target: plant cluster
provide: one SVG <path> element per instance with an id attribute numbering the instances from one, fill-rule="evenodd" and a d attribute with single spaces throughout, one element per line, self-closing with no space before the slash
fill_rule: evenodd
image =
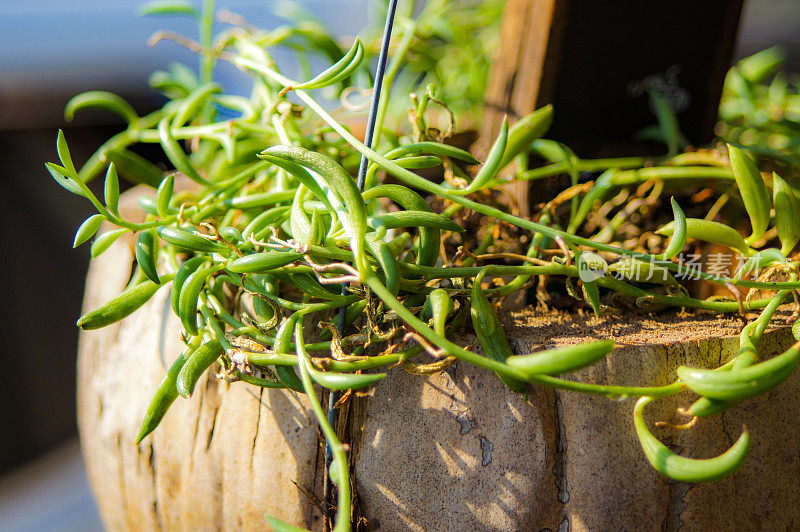
<path id="1" fill-rule="evenodd" d="M 407 113 L 407 95 L 431 84 L 437 85 L 437 98 L 448 106 L 442 112 L 451 112 L 457 116 L 462 127 L 466 124 L 474 126 L 479 119 L 492 59 L 499 40 L 500 23 L 505 2 L 498 0 L 429 0 L 422 2 L 410 1 L 401 3 L 401 37 L 394 48 L 394 57 L 403 57 L 386 73 L 397 97 L 387 100 L 389 106 L 390 128 L 394 131 L 405 126 L 403 118 Z M 373 44 L 369 49 L 378 48 Z"/>
<path id="2" fill-rule="evenodd" d="M 181 320 L 186 348 L 169 369 L 144 417 L 137 443 L 155 429 L 177 396 L 189 397 L 204 372 L 242 385 L 288 389 L 306 394 L 335 456 L 329 475 L 339 488 L 339 530 L 349 527 L 350 489 L 346 452 L 326 418 L 315 387 L 348 392 L 377 384 L 394 365 L 420 375 L 441 371 L 457 360 L 493 371 L 514 392 L 525 393 L 530 384 L 618 398 L 637 398 L 633 420 L 644 452 L 654 469 L 673 479 L 696 482 L 718 479 L 735 471 L 747 457 L 751 438 L 746 430 L 725 454 L 705 460 L 677 456 L 652 435 L 642 415 L 647 402 L 689 391 L 698 398 L 684 413 L 702 419 L 775 387 L 792 373 L 800 359 L 800 343 L 768 361 L 760 358 L 757 346 L 779 306 L 798 291 L 796 245 L 800 236 L 800 190 L 776 174 L 762 175 L 750 155 L 738 147 L 685 152 L 658 158 L 580 159 L 565 145 L 542 138 L 553 117 L 549 106 L 502 128 L 484 162 L 445 142 L 441 131 L 428 123 L 428 106 L 438 97 L 434 86 L 411 98 L 411 134 L 388 134 L 380 127 L 378 149 L 368 149 L 318 97 L 318 89 L 336 87 L 339 94 L 363 73 L 364 46 L 357 39 L 348 50 L 331 51 L 332 66 L 308 81 L 290 80 L 279 71 L 269 54 L 274 46 L 336 42 L 294 27 L 262 32 L 239 20 L 212 39 L 213 2 L 207 1 L 201 13 L 184 4 L 158 4 L 150 11 L 187 13 L 200 21 L 200 77 L 184 66 L 154 75 L 151 82 L 169 98 L 163 108 L 141 117 L 120 97 L 99 91 L 76 96 L 67 106 L 67 116 L 92 107 L 118 113 L 129 126 L 104 144 L 79 171 L 73 163 L 63 133 L 57 139 L 61 164 L 47 163 L 48 170 L 62 187 L 91 201 L 98 211 L 77 229 L 75 247 L 93 238 L 104 221 L 116 227 L 94 238 L 90 254 L 96 258 L 123 234 L 135 234 L 136 269 L 125 292 L 78 319 L 80 328 L 93 329 L 117 322 L 147 302 L 158 290 L 171 285 L 171 307 Z M 520 355 L 513 353 L 495 311 L 497 300 L 553 279 L 597 314 L 668 307 L 703 309 L 719 313 L 760 312 L 741 332 L 739 353 L 717 369 L 680 367 L 673 384 L 630 386 L 579 382 L 564 375 L 602 360 L 614 346 L 608 340 Z M 690 269 L 680 260 L 681 252 L 698 242 L 712 243 L 743 257 L 743 267 L 730 276 L 691 270 L 704 283 L 730 288 L 734 297 L 695 297 L 679 279 Z M 514 215 L 500 187 L 514 181 L 530 181 L 566 175 L 570 186 L 538 208 L 531 219 Z M 139 199 L 147 219 L 135 223 L 120 216 L 118 174 L 156 189 L 155 199 Z M 225 94 L 212 77 L 216 62 L 227 60 L 252 76 L 252 93 L 247 97 Z M 688 216 L 668 192 L 688 182 L 710 187 L 714 202 L 694 201 Z M 159 143 L 173 169 L 165 172 L 130 149 L 138 143 Z M 662 106 L 659 119 L 663 137 L 673 147 L 679 135 L 674 115 Z M 409 12 L 398 21 L 400 43 L 412 42 L 419 26 Z M 751 231 L 747 237 L 714 218 L 746 213 Z M 481 350 L 452 342 L 453 331 L 472 326 Z M 361 154 L 371 162 L 362 191 L 352 177 Z M 330 322 L 331 311 L 346 308 L 346 332 L 342 336 Z M 85 183 L 105 170 L 104 199 L 98 198 Z M 663 202 L 673 221 L 660 228 L 650 226 Z M 408 48 L 398 45 L 388 72 L 399 71 Z M 485 231 L 463 231 L 478 216 Z M 546 163 L 529 169 L 529 151 Z M 390 85 L 381 96 L 382 114 L 392 93 Z M 305 341 L 319 322 L 318 342 Z M 367 325 L 355 329 L 352 324 L 363 317 Z M 517 161 L 511 176 L 502 172 Z"/>
<path id="3" fill-rule="evenodd" d="M 745 146 L 755 154 L 778 161 L 795 169 L 800 165 L 800 85 L 796 76 L 788 76 L 782 71 L 784 52 L 778 47 L 773 47 L 742 60 L 729 70 L 725 80 L 720 108 L 720 122 L 717 129 L 719 137 L 729 142 Z"/>

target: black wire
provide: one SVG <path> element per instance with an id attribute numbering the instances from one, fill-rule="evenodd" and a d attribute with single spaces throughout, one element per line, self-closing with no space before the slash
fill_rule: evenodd
<path id="1" fill-rule="evenodd" d="M 375 125 L 384 76 L 388 59 L 388 52 L 397 4 L 397 0 L 390 0 L 387 12 L 386 21 L 376 69 L 374 86 L 366 129 L 364 143 L 367 148 L 372 148 Z M 332 504 L 333 486 L 328 472 L 333 459 L 331 445 L 326 441 L 325 452 L 325 471 L 324 500 L 327 505 L 326 509 L 336 507 Z M 341 391 L 331 391 L 329 395 L 327 416 L 329 423 L 336 431 L 338 415 L 338 409 L 333 407 L 341 397 Z M 369 161 L 366 156 L 362 154 L 357 179 L 358 190 L 363 190 Z M 341 307 L 339 311 L 337 326 L 339 333 L 343 335 L 346 323 L 346 315 L 347 307 Z M 349 283 L 343 283 L 342 288 L 342 295 L 347 295 Z"/>
<path id="2" fill-rule="evenodd" d="M 376 70 L 374 87 L 367 125 L 364 144 L 370 149 L 373 143 L 375 124 L 387 61 L 388 61 L 388 52 L 391 36 L 396 8 L 397 0 L 391 0 L 388 9 L 385 28 Z M 363 189 L 369 160 L 362 153 L 357 181 L 357 185 L 359 189 Z"/>

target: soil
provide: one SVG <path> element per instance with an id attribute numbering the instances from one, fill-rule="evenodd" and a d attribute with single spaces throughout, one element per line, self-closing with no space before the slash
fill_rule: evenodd
<path id="1" fill-rule="evenodd" d="M 503 322 L 508 338 L 524 337 L 533 351 L 541 349 L 583 343 L 591 340 L 612 339 L 621 346 L 646 346 L 667 345 L 713 338 L 737 337 L 746 321 L 738 315 L 719 315 L 707 312 L 672 311 L 647 315 L 629 315 L 596 317 L 590 313 L 569 313 L 561 311 L 538 311 L 529 307 L 510 313 Z M 790 317 L 794 309 L 793 305 L 783 305 L 773 318 L 768 331 L 790 326 Z M 752 321 L 758 314 L 750 313 L 747 320 Z"/>

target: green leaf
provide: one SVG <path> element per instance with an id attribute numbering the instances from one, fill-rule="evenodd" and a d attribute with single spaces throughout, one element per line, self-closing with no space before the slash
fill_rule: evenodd
<path id="1" fill-rule="evenodd" d="M 128 230 L 126 229 L 117 229 L 102 234 L 92 244 L 90 253 L 92 258 L 97 258 L 104 252 L 123 234 Z"/>
<path id="2" fill-rule="evenodd" d="M 597 279 L 604 277 L 608 266 L 605 260 L 600 256 L 591 252 L 582 252 L 577 257 L 577 264 L 579 276 L 581 280 L 585 295 L 593 310 L 595 315 L 599 315 L 601 311 L 601 306 L 599 293 L 599 289 L 596 283 Z"/>
<path id="3" fill-rule="evenodd" d="M 761 83 L 772 74 L 779 70 L 785 59 L 786 54 L 782 48 L 775 46 L 740 60 L 737 64 L 738 69 L 742 76 L 751 83 Z"/>
<path id="4" fill-rule="evenodd" d="M 500 170 L 508 165 L 518 154 L 528 151 L 531 144 L 545 133 L 549 128 L 552 123 L 553 117 L 553 107 L 549 104 L 527 115 L 521 119 L 509 129 L 505 152 L 499 166 Z"/>
<path id="5" fill-rule="evenodd" d="M 673 229 L 673 233 L 668 245 L 661 257 L 664 260 L 669 260 L 676 256 L 682 250 L 685 245 L 687 237 L 687 228 L 685 215 L 673 196 L 670 200 L 674 216 Z"/>
<path id="6" fill-rule="evenodd" d="M 161 286 L 148 280 L 134 285 L 101 306 L 81 316 L 76 324 L 83 330 L 91 330 L 105 327 L 119 321 L 128 316 L 144 305 L 158 290 Z M 165 282 L 172 279 L 172 273 L 165 277 Z"/>
<path id="7" fill-rule="evenodd" d="M 470 303 L 470 314 L 474 331 L 486 356 L 499 362 L 504 362 L 514 354 L 503 328 L 497 317 L 492 304 L 484 292 L 481 285 L 483 278 L 488 268 L 484 268 L 474 280 L 471 292 Z M 501 381 L 511 390 L 517 393 L 524 393 L 527 388 L 526 382 L 497 373 Z"/>
<path id="8" fill-rule="evenodd" d="M 112 162 L 108 168 L 106 175 L 104 191 L 104 195 L 107 209 L 113 214 L 118 215 L 119 197 L 119 181 L 115 166 Z"/>
<path id="9" fill-rule="evenodd" d="M 194 17 L 199 17 L 199 12 L 194 6 L 192 2 L 176 0 L 153 0 L 142 5 L 138 10 L 138 14 L 143 16 L 150 15 L 188 15 Z"/>
<path id="10" fill-rule="evenodd" d="M 179 127 L 190 121 L 196 114 L 202 110 L 209 98 L 213 95 L 222 91 L 222 87 L 218 84 L 213 82 L 198 87 L 189 94 L 181 103 L 177 111 L 172 126 Z"/>
<path id="11" fill-rule="evenodd" d="M 148 85 L 154 89 L 162 92 L 168 97 L 172 99 L 184 98 L 190 91 L 180 83 L 168 72 L 161 70 L 152 73 L 148 79 Z"/>
<path id="12" fill-rule="evenodd" d="M 751 220 L 752 232 L 751 236 L 746 239 L 747 244 L 751 245 L 763 236 L 768 227 L 770 219 L 770 198 L 765 184 L 760 172 L 753 161 L 741 150 L 729 144 L 728 146 L 731 169 L 740 192 L 746 211 Z"/>
<path id="13" fill-rule="evenodd" d="M 466 230 L 452 220 L 444 216 L 432 212 L 412 210 L 404 210 L 385 213 L 369 218 L 367 222 L 376 229 L 381 226 L 391 229 L 410 227 L 426 227 L 455 232 L 463 232 Z"/>
<path id="14" fill-rule="evenodd" d="M 565 374 L 591 365 L 603 358 L 612 350 L 615 344 L 613 340 L 602 340 L 567 346 L 544 350 L 525 355 L 510 356 L 506 361 L 508 365 L 529 375 L 536 375 L 540 374 L 553 375 Z"/>
<path id="15" fill-rule="evenodd" d="M 162 181 L 158 188 L 156 200 L 157 202 L 157 212 L 160 217 L 165 218 L 169 213 L 169 204 L 172 197 L 174 186 L 174 174 L 170 174 Z"/>
<path id="16" fill-rule="evenodd" d="M 608 272 L 619 278 L 631 281 L 658 284 L 677 284 L 677 282 L 668 269 L 650 262 L 632 258 L 622 258 L 622 259 L 608 266 Z"/>
<path id="17" fill-rule="evenodd" d="M 302 205 L 306 195 L 305 192 L 307 189 L 301 185 L 296 194 L 293 200 L 292 207 L 290 214 L 289 225 L 293 239 L 299 242 L 306 243 L 309 241 L 309 235 L 311 231 L 311 221 L 303 209 Z"/>
<path id="18" fill-rule="evenodd" d="M 77 247 L 95 235 L 105 218 L 102 214 L 96 214 L 87 218 L 81 225 L 76 232 L 73 244 L 73 248 Z"/>
<path id="19" fill-rule="evenodd" d="M 350 50 L 338 61 L 330 67 L 312 79 L 293 88 L 300 89 L 314 89 L 332 85 L 349 76 L 361 63 L 364 57 L 364 49 L 359 39 L 356 39 Z"/>
<path id="20" fill-rule="evenodd" d="M 174 165 L 177 170 L 181 172 L 194 181 L 210 188 L 215 188 L 214 185 L 202 177 L 182 148 L 180 144 L 174 137 L 171 131 L 171 127 L 168 116 L 159 121 L 157 128 L 162 148 L 170 161 Z"/>
<path id="21" fill-rule="evenodd" d="M 59 129 L 57 140 L 57 151 L 60 159 L 65 168 L 69 173 L 63 175 L 74 179 L 77 177 L 77 172 L 73 163 L 71 156 L 63 131 Z"/>
<path id="22" fill-rule="evenodd" d="M 198 87 L 199 81 L 193 69 L 182 63 L 175 62 L 170 65 L 170 71 L 165 71 L 161 70 L 155 72 L 149 77 L 148 82 L 150 86 L 165 93 L 170 99 L 180 99 L 185 97 Z"/>
<path id="23" fill-rule="evenodd" d="M 67 190 L 79 196 L 86 197 L 80 186 L 68 176 L 68 171 L 63 167 L 53 163 L 45 163 L 45 165 L 48 170 L 57 183 Z"/>
<path id="24" fill-rule="evenodd" d="M 616 176 L 616 169 L 611 168 L 603 172 L 596 180 L 594 184 L 587 194 L 583 198 L 575 214 L 570 220 L 567 231 L 574 234 L 578 229 L 581 223 L 588 217 L 594 206 L 595 202 L 601 201 L 614 185 L 614 180 Z"/>
<path id="25" fill-rule="evenodd" d="M 88 109 L 100 109 L 108 111 L 118 115 L 130 124 L 138 120 L 139 118 L 136 112 L 128 102 L 116 94 L 104 91 L 90 91 L 78 95 L 72 98 L 67 104 L 65 108 L 65 117 L 67 121 L 71 121 L 77 111 Z"/>
<path id="26" fill-rule="evenodd" d="M 682 135 L 679 128 L 677 117 L 674 110 L 662 94 L 655 90 L 651 90 L 650 95 L 651 103 L 655 112 L 663 138 L 668 148 L 668 155 L 671 157 L 677 155 L 679 148 L 682 147 Z"/>
<path id="27" fill-rule="evenodd" d="M 508 137 L 508 130 L 509 132 L 507 117 L 504 117 L 498 136 L 491 149 L 484 163 L 475 178 L 464 191 L 466 193 L 471 193 L 481 189 L 485 185 L 494 178 L 500 169 L 500 165 L 505 153 Z"/>
<path id="28" fill-rule="evenodd" d="M 648 429 L 643 417 L 643 408 L 653 399 L 649 397 L 641 397 L 634 406 L 634 428 L 645 455 L 652 466 L 660 473 L 670 478 L 683 482 L 703 482 L 721 479 L 733 473 L 740 468 L 749 454 L 750 448 L 750 433 L 745 429 L 742 434 L 726 452 L 714 458 L 700 459 L 687 458 L 676 454 L 659 441 Z"/>
<path id="29" fill-rule="evenodd" d="M 457 159 L 465 162 L 468 164 L 479 164 L 480 162 L 470 153 L 459 148 L 445 144 L 428 141 L 399 146 L 386 153 L 386 158 L 390 160 L 395 160 L 401 157 L 422 154 L 430 154 Z"/>
<path id="30" fill-rule="evenodd" d="M 178 84 L 186 89 L 188 94 L 199 86 L 199 80 L 195 72 L 192 68 L 185 64 L 177 62 L 173 62 L 170 66 L 170 73 L 173 78 Z"/>
<path id="31" fill-rule="evenodd" d="M 357 374 L 351 373 L 327 372 L 318 371 L 312 368 L 308 370 L 312 379 L 321 386 L 333 390 L 342 390 L 359 389 L 370 386 L 376 383 L 386 377 L 386 373 Z"/>
<path id="32" fill-rule="evenodd" d="M 735 278 L 738 281 L 745 274 L 753 272 L 756 277 L 762 269 L 774 263 L 786 263 L 787 259 L 780 251 L 774 248 L 769 248 L 760 251 L 751 256 L 736 273 Z"/>
<path id="33" fill-rule="evenodd" d="M 173 363 L 165 376 L 161 382 L 147 410 L 134 444 L 139 445 L 142 440 L 158 426 L 167 412 L 178 396 L 176 385 L 177 376 L 185 363 L 187 359 L 187 353 L 182 353 Z M 193 347 L 189 347 L 189 355 Z"/>
<path id="34" fill-rule="evenodd" d="M 686 218 L 685 220 L 687 237 L 703 241 L 726 246 L 739 251 L 746 256 L 752 256 L 755 252 L 746 243 L 740 234 L 734 229 L 721 223 L 704 219 Z M 675 230 L 675 222 L 673 221 L 658 229 L 655 234 L 667 236 L 672 236 Z"/>
<path id="35" fill-rule="evenodd" d="M 143 157 L 129 150 L 121 149 L 113 149 L 105 151 L 105 157 L 114 164 L 118 172 L 129 182 L 146 184 L 152 187 L 158 187 L 163 177 L 162 171 L 156 166 Z"/>
<path id="36" fill-rule="evenodd" d="M 158 242 L 155 229 L 149 229 L 140 232 L 135 245 L 135 257 L 138 264 L 144 274 L 153 282 L 158 284 L 162 283 L 157 271 L 158 253 Z"/>
<path id="37" fill-rule="evenodd" d="M 781 244 L 781 250 L 784 255 L 788 255 L 800 240 L 800 192 L 789 184 L 776 173 L 773 173 L 773 198 L 775 210 L 775 224 Z"/>

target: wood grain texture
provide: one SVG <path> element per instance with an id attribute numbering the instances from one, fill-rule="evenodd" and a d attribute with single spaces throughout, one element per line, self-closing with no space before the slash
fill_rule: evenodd
<path id="1" fill-rule="evenodd" d="M 551 75 L 545 76 L 545 65 L 554 66 L 557 47 L 551 45 L 551 29 L 559 30 L 561 26 L 558 22 L 563 16 L 563 2 L 556 0 L 509 0 L 505 6 L 501 31 L 501 44 L 494 59 L 486 90 L 484 117 L 476 150 L 483 155 L 487 152 L 498 132 L 504 116 L 508 116 L 510 125 L 535 109 L 539 100 L 539 91 L 542 81 L 549 83 Z M 516 214 L 527 217 L 531 214 L 529 203 L 529 183 L 514 183 L 505 187 L 516 200 Z"/>
<path id="2" fill-rule="evenodd" d="M 676 530 L 682 526 L 694 529 L 794 529 L 800 522 L 800 441 L 795 434 L 800 418 L 800 373 L 778 388 L 686 431 L 653 428 L 655 434 L 684 455 L 702 458 L 718 454 L 733 442 L 745 422 L 753 434 L 752 456 L 732 478 L 710 484 L 690 485 L 667 480 L 648 466 L 631 425 L 632 399 L 620 400 L 535 388 L 525 397 L 509 393 L 493 373 L 458 363 L 446 373 L 425 377 L 408 375 L 398 367 L 364 397 L 357 398 L 358 408 L 351 416 L 350 441 L 355 484 L 368 528 L 384 530 L 527 530 L 568 526 L 570 530 Z M 264 530 L 266 513 L 314 530 L 322 529 L 318 507 L 296 486 L 320 494 L 320 431 L 301 395 L 204 377 L 191 400 L 178 399 L 157 430 L 137 448 L 133 442 L 150 397 L 179 349 L 179 321 L 169 314 L 166 286 L 144 307 L 115 326 L 82 333 L 78 368 L 80 433 L 90 482 L 107 530 Z M 620 345 L 606 360 L 571 377 L 586 382 L 625 384 L 665 384 L 673 381 L 678 364 L 716 367 L 735 352 L 740 322 L 705 316 L 599 319 L 582 316 L 555 316 L 526 311 L 504 316 L 508 334 L 520 354 L 597 338 L 615 337 Z M 93 263 L 87 281 L 85 309 L 93 308 L 119 292 L 131 274 L 132 242 L 123 240 Z M 676 421 L 676 407 L 689 405 L 694 398 L 688 393 L 654 403 L 646 412 L 649 426 L 656 420 Z M 786 327 L 766 332 L 760 350 L 765 358 L 785 349 L 793 340 Z M 475 338 L 466 332 L 455 341 L 468 346 Z"/>
<path id="3" fill-rule="evenodd" d="M 320 513 L 296 484 L 312 493 L 319 481 L 316 462 L 319 443 L 314 419 L 306 400 L 299 394 L 272 390 L 266 391 L 241 383 L 228 384 L 215 378 L 202 377 L 191 400 L 177 399 L 157 430 L 137 447 L 133 443 L 145 411 L 168 366 L 182 349 L 179 319 L 170 313 L 169 286 L 163 288 L 143 307 L 120 323 L 99 330 L 81 332 L 78 369 L 78 404 L 79 426 L 89 479 L 107 530 L 266 530 L 265 515 L 269 514 L 309 528 L 320 522 Z M 86 287 L 84 310 L 95 308 L 122 290 L 130 275 L 133 252 L 131 239 L 121 239 L 91 265 Z M 136 217 L 135 197 L 126 193 L 122 215 L 131 220 Z"/>

